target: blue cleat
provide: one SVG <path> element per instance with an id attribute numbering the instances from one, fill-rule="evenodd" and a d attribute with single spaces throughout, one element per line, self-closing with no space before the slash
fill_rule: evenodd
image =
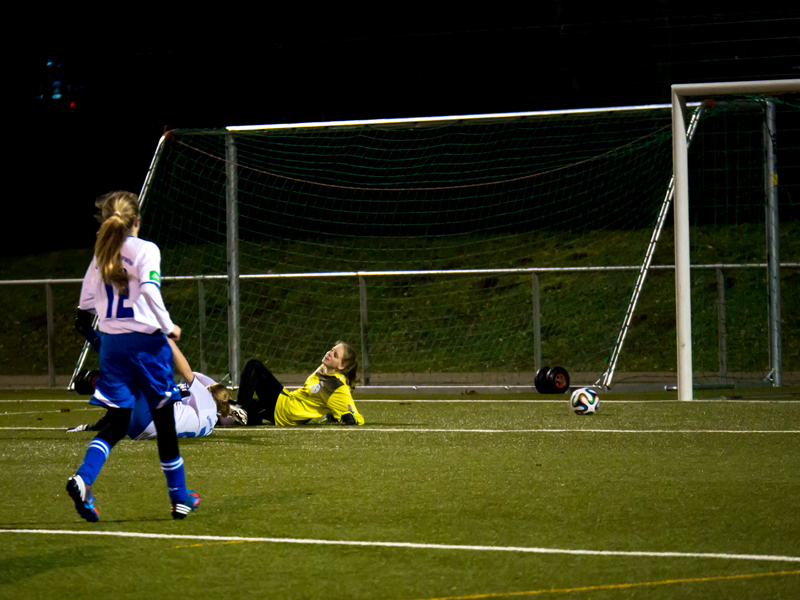
<path id="1" fill-rule="evenodd" d="M 193 490 L 187 490 L 186 499 L 181 503 L 171 503 L 171 510 L 173 519 L 184 519 L 186 515 L 198 508 L 200 501 L 200 497 L 198 493 Z"/>
<path id="2" fill-rule="evenodd" d="M 66 486 L 66 490 L 74 502 L 76 510 L 81 517 L 89 522 L 97 522 L 99 518 L 98 512 L 95 506 L 95 497 L 91 491 L 91 486 L 84 483 L 82 476 L 76 475 L 69 478 Z"/>

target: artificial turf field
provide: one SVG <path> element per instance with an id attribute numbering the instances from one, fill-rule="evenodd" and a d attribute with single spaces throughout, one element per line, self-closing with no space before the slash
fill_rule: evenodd
<path id="1" fill-rule="evenodd" d="M 557 598 L 799 598 L 800 590 L 800 394 L 796 387 L 772 390 L 706 392 L 709 398 L 689 403 L 675 401 L 675 392 L 603 395 L 598 415 L 577 416 L 569 412 L 566 397 L 516 394 L 437 397 L 414 395 L 387 397 L 360 390 L 355 398 L 368 423 L 358 429 L 319 424 L 293 429 L 264 427 L 217 430 L 204 439 L 181 439 L 188 485 L 201 493 L 201 507 L 184 521 L 172 521 L 155 442 L 120 441 L 93 487 L 101 520 L 92 525 L 79 518 L 63 487 L 80 462 L 93 433 L 65 434 L 68 427 L 98 419 L 102 412 L 68 391 L 0 391 L 0 464 L 3 476 L 0 510 L 0 596 L 4 598 L 389 598 L 393 599 L 550 597 Z"/>

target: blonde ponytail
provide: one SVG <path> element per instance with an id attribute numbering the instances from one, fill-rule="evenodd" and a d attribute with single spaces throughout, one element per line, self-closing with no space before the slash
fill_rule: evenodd
<path id="1" fill-rule="evenodd" d="M 138 197 L 130 192 L 119 191 L 110 193 L 100 197 L 95 204 L 100 208 L 103 221 L 97 236 L 95 247 L 95 254 L 102 279 L 107 284 L 112 284 L 122 291 L 127 290 L 128 284 L 127 275 L 122 265 L 121 254 L 121 249 L 125 240 L 131 232 L 136 220 L 139 216 Z"/>

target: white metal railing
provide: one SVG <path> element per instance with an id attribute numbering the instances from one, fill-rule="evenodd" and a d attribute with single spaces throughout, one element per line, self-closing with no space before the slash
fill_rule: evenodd
<path id="1" fill-rule="evenodd" d="M 359 277 L 360 282 L 369 277 L 450 275 L 529 274 L 534 278 L 533 293 L 534 353 L 536 370 L 541 366 L 541 340 L 539 318 L 537 311 L 539 304 L 537 278 L 539 274 L 558 273 L 625 271 L 638 271 L 642 266 L 586 266 L 582 267 L 536 267 L 492 269 L 418 270 L 386 271 L 343 271 L 337 272 L 244 274 L 239 276 L 239 280 L 261 280 L 294 278 Z M 27 285 L 44 285 L 46 294 L 48 359 L 49 385 L 55 388 L 55 368 L 54 349 L 55 345 L 54 312 L 52 284 L 81 284 L 83 279 L 56 279 L 2 280 L 0 286 Z M 367 309 L 366 286 L 361 283 L 359 297 L 362 320 L 362 365 L 364 369 L 364 382 L 369 380 L 369 362 L 367 339 Z M 768 268 L 768 263 L 713 263 L 692 265 L 692 269 L 737 269 Z M 229 275 L 165 276 L 162 282 L 197 281 L 200 286 L 203 281 L 227 280 Z M 199 308 L 201 329 L 199 338 L 201 359 L 201 370 L 205 370 L 202 345 L 203 334 L 202 319 L 204 311 Z M 651 270 L 675 270 L 674 265 L 650 265 Z M 799 268 L 800 262 L 780 263 L 780 268 Z M 83 352 L 74 372 L 81 368 L 85 356 Z M 721 355 L 724 356 L 724 338 L 720 338 Z M 724 328 L 720 328 L 720 336 L 724 336 Z M 724 295 L 718 301 L 724 303 Z"/>

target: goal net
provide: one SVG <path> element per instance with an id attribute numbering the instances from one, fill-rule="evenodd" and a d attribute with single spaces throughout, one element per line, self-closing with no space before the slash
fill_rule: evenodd
<path id="1" fill-rule="evenodd" d="M 182 326 L 188 360 L 216 374 L 231 372 L 231 344 L 238 344 L 239 361 L 257 357 L 278 374 L 306 374 L 339 338 L 356 347 L 370 384 L 448 383 L 530 385 L 538 365 L 562 366 L 590 383 L 604 373 L 671 176 L 670 109 L 648 108 L 430 120 L 351 123 L 213 131 L 172 131 L 161 145 L 145 191 L 143 235 L 162 247 L 165 300 L 175 321 Z M 646 367 L 674 364 L 674 349 L 662 343 Z M 238 335 L 230 339 L 232 307 L 238 306 Z M 231 292 L 231 264 L 238 274 L 238 291 Z"/>
<path id="2" fill-rule="evenodd" d="M 675 274 L 671 223 L 672 129 L 669 105 L 525 114 L 172 131 L 160 143 L 143 192 L 143 236 L 161 246 L 165 301 L 175 322 L 183 328 L 182 348 L 193 366 L 218 376 L 230 373 L 234 383 L 244 361 L 257 357 L 288 384 L 300 382 L 338 339 L 354 345 L 362 367 L 361 378 L 374 385 L 531 385 L 540 366 L 562 366 L 571 373 L 573 383 L 591 384 L 608 374 L 612 362 L 617 374 L 675 372 Z M 760 227 L 753 219 L 758 210 L 723 199 L 716 179 L 741 181 L 744 134 L 730 136 L 731 125 L 710 108 L 697 125 L 701 188 L 715 191 L 705 197 L 695 235 L 696 247 L 715 246 L 719 255 L 698 250 L 699 261 L 744 262 L 749 233 L 763 228 L 763 186 Z M 715 336 L 714 294 L 698 317 L 700 340 Z M 698 290 L 711 292 L 716 270 L 696 272 Z M 763 160 L 742 182 L 724 189 L 755 189 Z M 752 370 L 760 358 L 739 369 L 729 335 L 727 371 Z M 725 271 L 726 282 L 742 277 L 759 278 L 757 271 Z M 715 342 L 699 360 L 717 365 Z M 729 318 L 738 319 L 730 290 L 725 304 Z M 794 227 L 789 217 L 780 226 Z"/>

